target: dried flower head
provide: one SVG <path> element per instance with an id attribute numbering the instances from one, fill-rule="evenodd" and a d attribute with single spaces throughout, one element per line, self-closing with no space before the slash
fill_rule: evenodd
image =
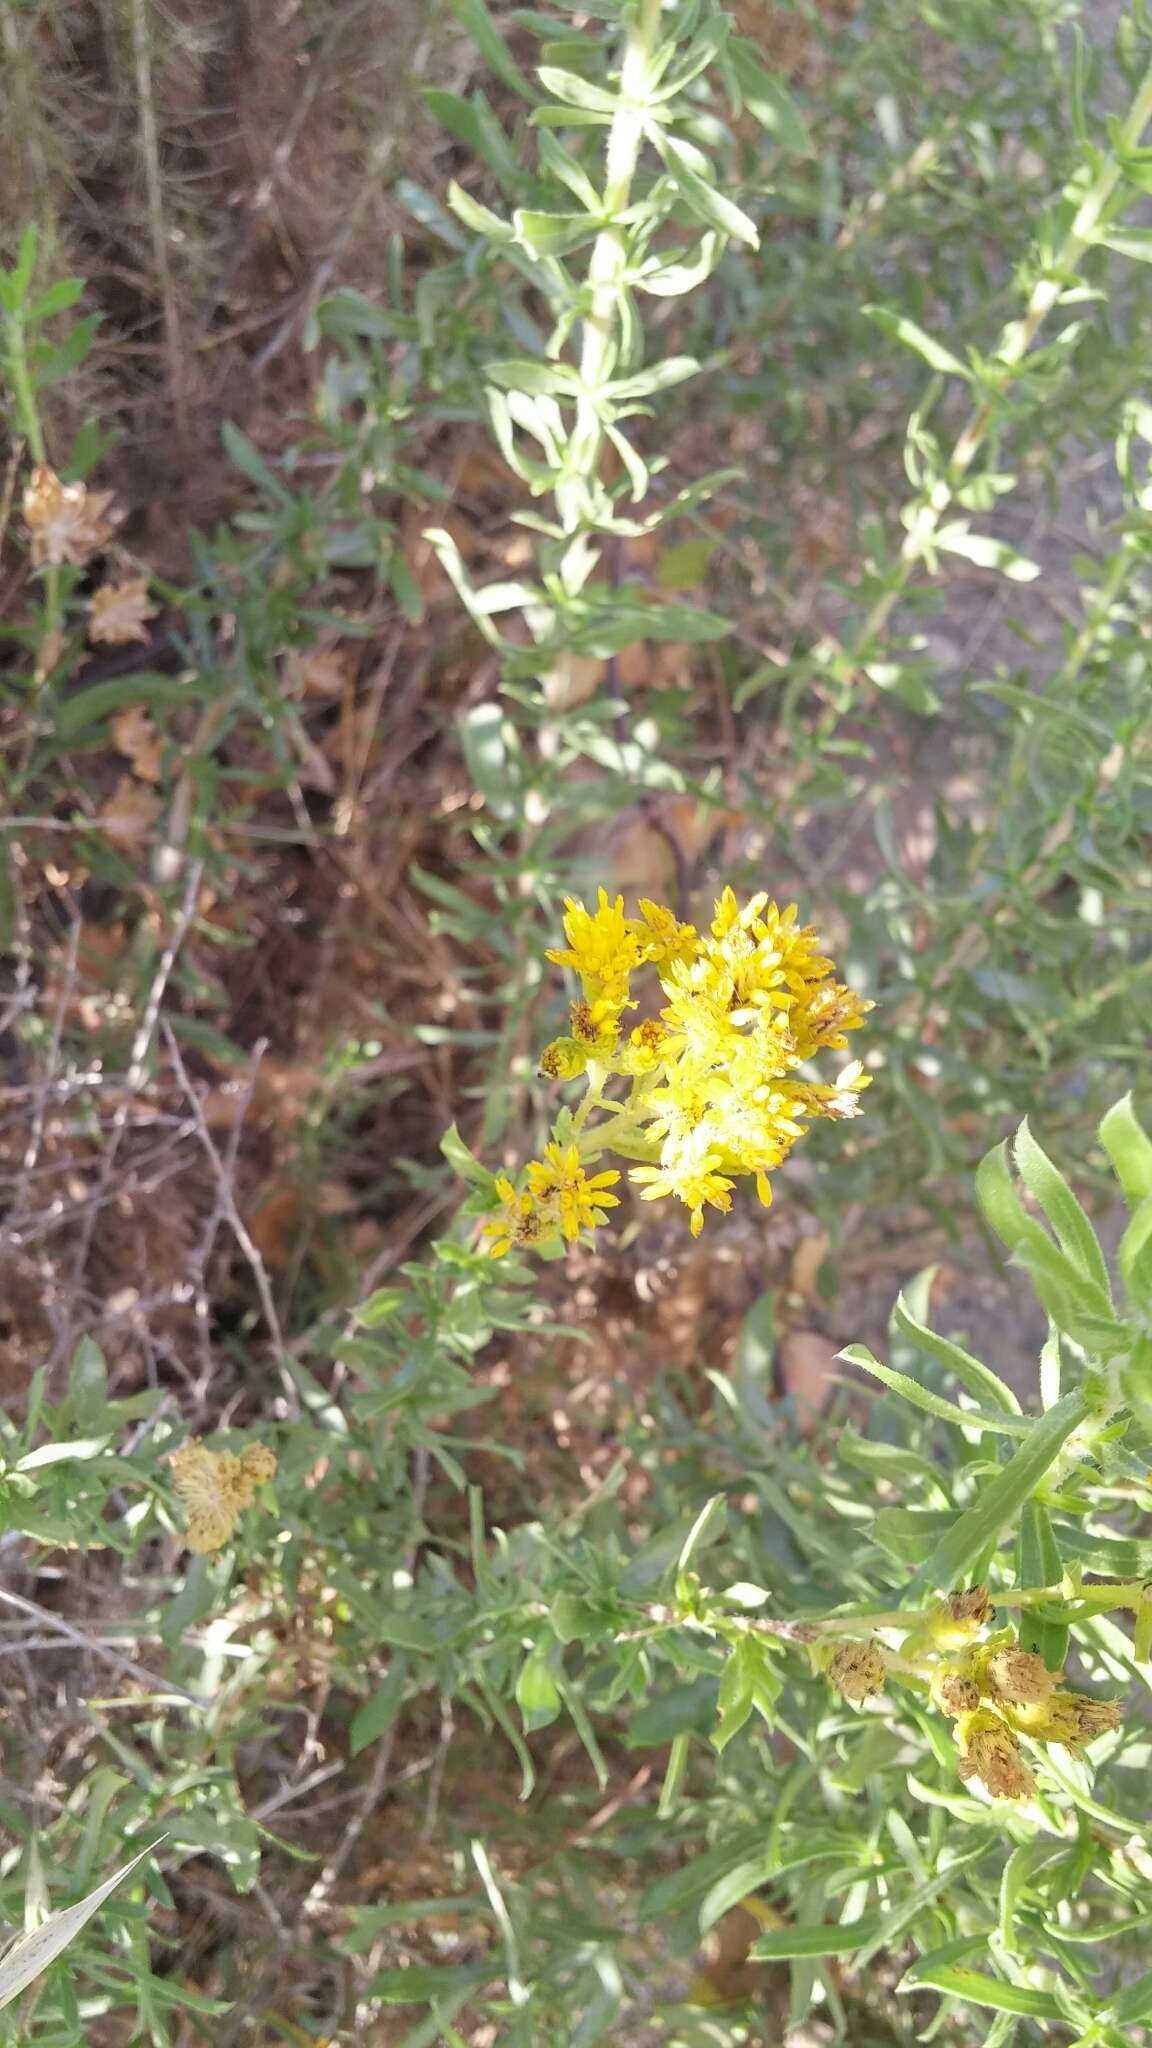
<path id="1" fill-rule="evenodd" d="M 187 1514 L 186 1541 L 189 1549 L 198 1554 L 209 1554 L 223 1548 L 230 1541 L 242 1511 L 252 1503 L 257 1486 L 271 1479 L 277 1469 L 275 1456 L 265 1445 L 251 1444 L 238 1456 L 229 1452 L 213 1452 L 197 1438 L 179 1449 L 169 1459 L 175 1490 Z"/>
<path id="2" fill-rule="evenodd" d="M 988 1618 L 990 1607 L 988 1590 L 983 1584 L 952 1593 L 939 1605 L 926 1624 L 927 1634 L 936 1647 L 944 1651 L 966 1648 L 979 1636 Z"/>
<path id="3" fill-rule="evenodd" d="M 1058 1690 L 1042 1701 L 1011 1709 L 1012 1722 L 1036 1741 L 1061 1744 L 1076 1756 L 1101 1734 L 1115 1730 L 1122 1724 L 1122 1710 L 1119 1703 L 1097 1699 L 1080 1693 Z"/>
<path id="4" fill-rule="evenodd" d="M 148 641 L 146 621 L 156 616 L 157 607 L 149 601 L 148 580 L 142 576 L 114 584 L 103 584 L 88 602 L 88 638 L 93 644 L 102 643 L 117 645 Z"/>
<path id="5" fill-rule="evenodd" d="M 972 1678 L 962 1673 L 953 1671 L 941 1671 L 934 1675 L 931 1686 L 932 1697 L 943 1713 L 953 1720 L 976 1710 L 980 1703 L 979 1687 Z"/>
<path id="6" fill-rule="evenodd" d="M 1044 1702 L 1060 1683 L 1061 1672 L 1050 1672 L 1040 1656 L 1024 1650 L 1013 1643 L 990 1648 L 986 1655 L 977 1654 L 975 1665 L 985 1691 L 1011 1703 L 1023 1705 Z"/>
<path id="7" fill-rule="evenodd" d="M 826 1668 L 826 1676 L 833 1687 L 852 1703 L 859 1704 L 883 1691 L 887 1675 L 887 1666 L 881 1650 L 874 1642 L 845 1643 L 833 1655 Z"/>
<path id="8" fill-rule="evenodd" d="M 946 1606 L 951 1619 L 958 1625 L 968 1628 L 973 1632 L 986 1624 L 990 1607 L 989 1589 L 983 1585 L 978 1585 L 950 1594 L 947 1599 Z"/>
<path id="9" fill-rule="evenodd" d="M 23 496 L 23 510 L 31 541 L 31 555 L 34 566 L 86 563 L 109 539 L 116 520 L 111 492 L 91 492 L 83 482 L 64 483 L 50 467 L 41 463 L 33 471 Z"/>
<path id="10" fill-rule="evenodd" d="M 982 1707 L 959 1717 L 955 1731 L 961 1752 L 959 1775 L 964 1780 L 979 1779 L 992 1797 L 1019 1799 L 1030 1797 L 1035 1789 L 1035 1780 L 1021 1753 L 1016 1735 L 1001 1717 L 990 1708 Z"/>

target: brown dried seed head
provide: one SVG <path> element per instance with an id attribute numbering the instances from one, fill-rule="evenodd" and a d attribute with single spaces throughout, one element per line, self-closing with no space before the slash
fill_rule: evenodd
<path id="1" fill-rule="evenodd" d="M 47 464 L 35 467 L 23 496 L 23 511 L 31 542 L 31 553 L 34 566 L 70 564 L 82 566 L 110 537 L 117 515 L 113 508 L 111 492 L 91 492 L 83 482 L 65 483 Z"/>
<path id="2" fill-rule="evenodd" d="M 962 1780 L 979 1779 L 993 1797 L 1019 1799 L 1031 1796 L 1035 1789 L 1035 1781 L 1021 1754 L 1016 1737 L 1004 1721 L 990 1709 L 982 1708 L 961 1717 L 956 1730 L 961 1753 L 958 1769 Z"/>
<path id="3" fill-rule="evenodd" d="M 262 1443 L 257 1442 L 246 1446 L 240 1456 L 240 1464 L 246 1476 L 257 1485 L 267 1483 L 274 1476 L 277 1469 L 277 1458 L 270 1448 Z"/>
<path id="4" fill-rule="evenodd" d="M 958 1672 L 944 1672 L 937 1677 L 933 1686 L 933 1694 L 937 1703 L 945 1714 L 954 1719 L 978 1709 L 980 1701 L 979 1689 L 973 1679 Z"/>
<path id="5" fill-rule="evenodd" d="M 948 1612 L 952 1620 L 962 1626 L 968 1627 L 974 1632 L 985 1625 L 989 1612 L 989 1594 L 986 1586 L 979 1585 L 950 1594 L 946 1603 Z"/>
<path id="6" fill-rule="evenodd" d="M 1061 1744 L 1073 1754 L 1078 1754 L 1099 1735 L 1117 1729 L 1122 1724 L 1122 1710 L 1119 1704 L 1072 1692 L 1056 1691 L 1042 1704 L 1032 1705 L 1016 1717 L 1029 1735 L 1040 1741 Z"/>
<path id="7" fill-rule="evenodd" d="M 887 1668 L 883 1655 L 874 1642 L 846 1644 L 836 1651 L 827 1667 L 826 1675 L 830 1683 L 849 1701 L 858 1704 L 882 1691 L 886 1680 Z"/>
<path id="8" fill-rule="evenodd" d="M 995 1692 L 1007 1701 L 1023 1705 L 1039 1703 L 1047 1699 L 1058 1686 L 1061 1673 L 1049 1671 L 1041 1657 L 1013 1645 L 995 1651 L 988 1660 L 987 1675 Z"/>

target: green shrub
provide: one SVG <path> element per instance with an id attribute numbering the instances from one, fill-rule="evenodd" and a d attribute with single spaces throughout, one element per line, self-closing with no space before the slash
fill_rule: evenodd
<path id="1" fill-rule="evenodd" d="M 78 1554 L 131 1591 L 131 1620 L 96 1634 L 11 1591 L 2 1597 L 108 1667 L 61 1793 L 4 1795 L 3 1914 L 32 1931 L 46 1911 L 163 1838 L 30 1986 L 8 2039 L 68 2048 L 127 2018 L 136 2039 L 366 2040 L 405 2007 L 403 2041 L 589 2044 L 648 2027 L 670 2043 L 736 2045 L 813 2019 L 836 2039 L 1131 2043 L 1152 2015 L 1141 1692 L 1152 1642 L 1146 1451 L 1152 1418 L 1152 1141 L 1121 1092 L 1143 1047 L 1148 945 L 1147 413 L 1137 383 L 1152 89 L 1146 10 L 1135 9 L 1117 44 L 1130 105 L 1106 121 L 1080 45 L 1065 89 L 1058 6 L 875 2 L 833 44 L 809 106 L 711 0 L 608 0 L 545 12 L 451 2 L 493 76 L 493 99 L 430 86 L 426 103 L 469 160 L 444 196 L 407 184 L 396 195 L 446 252 L 409 293 L 397 243 L 386 303 L 341 288 L 314 307 L 323 484 L 295 450 L 275 465 L 235 428 L 227 447 L 253 498 L 232 529 L 196 540 L 193 586 L 133 595 L 138 622 L 157 593 L 180 610 L 190 671 L 74 686 L 95 597 L 84 577 L 112 535 L 92 434 L 65 455 L 46 447 L 38 393 L 83 360 L 91 323 L 55 335 L 80 286 L 33 295 L 34 235 L 0 280 L 3 371 L 29 458 L 30 599 L 10 677 L 21 708 L 4 751 L 9 939 L 23 948 L 18 877 L 76 755 L 139 705 L 161 732 L 156 926 L 129 1035 L 133 1075 L 155 1060 L 159 1005 L 204 872 L 222 876 L 223 734 L 260 735 L 269 780 L 291 785 L 293 727 L 277 664 L 333 621 L 332 571 L 366 571 L 375 597 L 415 624 L 424 603 L 400 542 L 399 508 L 439 497 L 420 445 L 429 424 L 487 425 L 521 496 L 516 574 L 482 581 L 442 524 L 429 533 L 500 683 L 460 712 L 456 743 L 476 799 L 450 871 L 415 875 L 487 1007 L 472 1034 L 476 1156 L 453 1128 L 443 1167 L 467 1190 L 444 1234 L 345 1317 L 338 1301 L 298 1334 L 272 1330 L 277 1383 L 198 1445 L 160 1387 L 117 1400 L 91 1338 L 2 1425 L 4 1539 L 27 1555 Z M 811 1136 L 810 1204 L 836 1244 L 863 1201 L 953 1212 L 973 1166 L 984 1224 L 1033 1287 L 1050 1331 L 1027 1389 L 929 1325 L 930 1271 L 899 1296 L 886 1360 L 861 1347 L 819 1433 L 794 1438 L 767 1394 L 772 1298 L 752 1310 L 731 1372 L 700 1358 L 713 1398 L 668 1372 L 622 1426 L 640 1494 L 619 1465 L 556 1501 L 523 1447 L 476 1434 L 493 1389 L 477 1368 L 498 1335 L 541 1348 L 564 1335 L 546 1255 L 610 1222 L 621 1180 L 583 1172 L 609 1155 L 701 1216 L 782 1163 L 806 1115 L 843 1116 L 868 1078 L 860 1121 Z M 789 475 L 805 460 L 816 400 L 846 447 L 876 411 L 879 480 L 861 492 L 833 610 L 766 655 L 746 626 L 750 585 L 782 570 L 781 526 L 729 465 L 685 478 L 671 455 L 695 378 L 713 422 L 770 408 Z M 1116 437 L 1118 493 L 1055 662 L 1022 620 L 1028 662 L 948 675 L 927 638 L 952 558 L 1026 588 L 1036 570 L 1011 523 L 1087 435 Z M 668 795 L 740 814 L 756 830 L 716 882 L 758 896 L 744 923 L 726 894 L 712 952 L 687 922 L 704 887 L 627 918 L 576 833 Z M 428 1779 L 424 1832 L 445 1845 L 435 1896 L 349 1905 L 346 1882 L 379 1807 L 407 1775 Z M 263 1945 L 221 1940 L 209 1991 L 172 1951 L 186 1872 L 206 1858 L 269 1925 Z M 637 642 L 672 645 L 745 734 L 726 787 L 689 692 L 630 701 L 616 664 Z M 757 1925 L 755 1992 L 690 1979 L 693 1951 L 741 1905 Z M 808 878 L 814 832 L 859 807 L 875 824 L 864 883 Z M 897 743 L 934 776 L 926 859 L 907 859 L 891 817 Z M 767 843 L 833 946 L 856 996 L 759 894 Z M 264 1787 L 319 1670 L 326 1761 Z M 857 1070 L 835 1090 L 801 1069 L 875 1001 Z M 132 886 L 122 843 L 79 804 L 78 842 L 99 879 Z M 898 415 L 910 405 L 907 505 L 895 539 L 880 519 Z M 653 964 L 665 981 L 667 1040 L 623 1014 Z M 348 1798 L 322 1837 L 292 1814 L 332 1775 Z M 631 581 L 626 546 L 659 537 L 653 588 Z M 1085 1208 L 1021 1115 L 1073 1161 Z M 926 55 L 939 67 L 916 135 L 909 129 Z M 522 1824 L 503 1813 L 506 1759 L 525 1805 Z M 688 1065 L 709 1002 L 704 1081 Z M 314 1972 L 299 2003 L 290 1960 L 308 1952 Z M 603 880 L 602 930 L 578 908 Z M 64 1025 L 24 1022 L 33 1050 Z"/>

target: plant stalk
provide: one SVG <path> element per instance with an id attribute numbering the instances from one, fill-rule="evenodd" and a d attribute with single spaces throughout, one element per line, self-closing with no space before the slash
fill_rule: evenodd
<path id="1" fill-rule="evenodd" d="M 594 242 L 587 277 L 589 304 L 583 321 L 579 370 L 582 390 L 576 404 L 576 418 L 565 475 L 557 481 L 555 497 L 564 531 L 574 534 L 590 515 L 592 487 L 598 476 L 606 437 L 595 396 L 611 373 L 627 257 L 627 241 L 620 219 L 628 206 L 644 135 L 645 91 L 660 24 L 662 0 L 640 0 L 625 42 L 620 71 L 619 98 L 608 135 L 604 200 L 606 223 Z M 581 582 L 587 569 L 576 570 Z"/>
<path id="2" fill-rule="evenodd" d="M 1067 234 L 1046 272 L 1035 284 L 1023 316 L 1005 329 L 996 361 L 1011 372 L 1017 369 L 1029 352 L 1039 332 L 1093 242 L 1107 206 L 1123 176 L 1123 156 L 1137 147 L 1152 115 L 1152 69 L 1149 65 L 1122 127 L 1113 153 L 1105 161 L 1077 210 Z M 887 624 L 893 610 L 955 498 L 960 485 L 988 436 L 995 417 L 991 399 L 977 403 L 955 442 L 947 476 L 936 483 L 928 501 L 918 508 L 903 544 L 898 577 L 874 604 L 865 624 L 860 644 L 869 649 Z"/>

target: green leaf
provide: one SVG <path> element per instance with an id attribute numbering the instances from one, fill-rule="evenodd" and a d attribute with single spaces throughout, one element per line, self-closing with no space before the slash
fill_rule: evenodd
<path id="1" fill-rule="evenodd" d="M 667 1919 L 702 1900 L 727 1873 L 755 1854 L 764 1852 L 765 1829 L 762 1821 L 730 1834 L 717 1848 L 695 1855 L 686 1864 L 653 1881 L 641 1895 L 637 1909 L 637 1918 L 641 1924 Z"/>
<path id="2" fill-rule="evenodd" d="M 991 1978 L 982 1973 L 942 1964 L 932 1964 L 929 1956 L 906 1972 L 898 1987 L 902 1991 L 923 1985 L 975 2005 L 1001 2012 L 1069 2024 L 1060 2004 L 1052 1995 L 1034 1988 Z"/>
<path id="3" fill-rule="evenodd" d="M 943 1420 L 982 1432 L 1022 1437 L 1029 1433 L 1031 1426 L 1027 1420 L 978 1409 L 966 1409 L 936 1394 L 908 1376 L 878 1361 L 865 1345 L 849 1345 L 837 1355 L 847 1362 L 861 1367 L 918 1408 Z"/>
<path id="4" fill-rule="evenodd" d="M 932 536 L 932 546 L 970 561 L 977 566 L 993 569 L 1010 580 L 1023 583 L 1034 581 L 1041 573 L 1040 565 L 1021 554 L 1007 542 L 994 536 L 972 532 L 962 520 L 938 526 Z"/>
<path id="5" fill-rule="evenodd" d="M 1110 1280 L 1103 1253 L 1091 1223 L 1068 1183 L 1034 1138 L 1026 1119 L 1019 1128 L 1014 1143 L 1016 1162 L 1024 1183 L 1039 1205 L 1054 1231 L 1061 1248 L 1085 1279 L 1095 1286 L 1110 1300 Z"/>
<path id="6" fill-rule="evenodd" d="M 530 82 L 513 59 L 504 38 L 496 26 L 484 0 L 448 0 L 451 9 L 466 29 L 486 63 L 521 97 L 531 100 L 535 95 Z"/>
<path id="7" fill-rule="evenodd" d="M 675 261 L 646 260 L 631 276 L 631 282 L 639 289 L 654 296 L 671 297 L 686 294 L 705 281 L 714 271 L 725 246 L 725 238 L 713 232 L 707 232 L 701 239 L 694 254 Z"/>
<path id="8" fill-rule="evenodd" d="M 835 1925 L 797 1927 L 772 1931 L 760 1937 L 750 1951 L 750 1960 L 774 1961 L 850 1954 L 870 1942 L 883 1923 L 878 1914 Z"/>
<path id="9" fill-rule="evenodd" d="M 24 320 L 30 326 L 69 308 L 81 298 L 87 284 L 83 278 L 67 278 L 59 280 L 44 291 L 25 309 Z"/>
<path id="10" fill-rule="evenodd" d="M 877 305 L 865 305 L 861 311 L 877 326 L 917 354 L 936 371 L 970 380 L 971 373 L 967 366 L 942 344 L 926 332 L 912 319 L 888 307 Z"/>
<path id="11" fill-rule="evenodd" d="M 1123 1190 L 1129 1208 L 1135 1209 L 1152 1194 L 1152 1143 L 1135 1115 L 1131 1095 L 1127 1095 L 1107 1112 L 1099 1127 L 1099 1136 Z"/>
<path id="12" fill-rule="evenodd" d="M 352 1720 L 349 1740 L 353 1757 L 379 1738 L 395 1720 L 403 1703 L 408 1670 L 407 1661 L 401 1654 L 392 1659 L 387 1677 L 374 1694 L 360 1706 Z"/>
<path id="13" fill-rule="evenodd" d="M 221 438 L 226 452 L 235 466 L 262 491 L 280 505 L 291 504 L 291 494 L 271 469 L 254 445 L 243 432 L 230 421 L 225 420 L 221 429 Z"/>
<path id="14" fill-rule="evenodd" d="M 85 687 L 59 705 L 55 719 L 56 736 L 69 740 L 76 738 L 83 730 L 123 707 L 149 708 L 166 703 L 188 703 L 190 698 L 189 685 L 169 677 L 143 673 Z"/>
<path id="15" fill-rule="evenodd" d="M 484 95 L 478 92 L 471 101 L 449 91 L 434 88 L 424 88 L 421 95 L 430 112 L 446 131 L 462 141 L 473 154 L 487 163 L 504 186 L 513 189 L 522 183 L 523 173 L 503 131 Z"/>
<path id="16" fill-rule="evenodd" d="M 613 93 L 585 79 L 575 72 L 550 66 L 540 67 L 537 75 L 545 91 L 564 106 L 593 113 L 600 117 L 613 118 L 619 101 Z"/>
<path id="17" fill-rule="evenodd" d="M 710 1498 L 697 1515 L 682 1545 L 677 1562 L 676 1574 L 678 1586 L 698 1554 L 723 1533 L 726 1520 L 727 1500 L 725 1494 L 716 1494 Z"/>
<path id="18" fill-rule="evenodd" d="M 725 51 L 726 65 L 734 81 L 739 100 L 782 148 L 798 156 L 810 156 L 814 153 L 811 136 L 794 101 L 776 76 L 766 70 L 760 59 L 759 46 L 745 37 L 730 38 Z"/>
<path id="19" fill-rule="evenodd" d="M 742 210 L 698 174 L 684 149 L 670 137 L 661 137 L 660 149 L 680 195 L 691 212 L 705 224 L 754 248 L 759 248 L 759 234 L 754 224 Z"/>
<path id="20" fill-rule="evenodd" d="M 396 1648 L 418 1652 L 432 1652 L 443 1648 L 445 1639 L 431 1624 L 412 1614 L 395 1612 L 389 1613 L 376 1612 L 373 1617 L 374 1635 L 379 1642 Z"/>
<path id="21" fill-rule="evenodd" d="M 1059 1587 L 1063 1574 L 1062 1562 L 1047 1509 L 1042 1502 L 1032 1499 L 1025 1503 L 1018 1537 L 1017 1558 L 1017 1579 L 1020 1588 Z M 1067 1653 L 1069 1630 L 1067 1625 L 1045 1619 L 1031 1610 L 1022 1610 L 1019 1624 L 1019 1637 L 1022 1648 L 1041 1656 L 1050 1671 L 1062 1668 Z"/>
<path id="22" fill-rule="evenodd" d="M 77 1903 L 54 1914 L 15 1942 L 0 1961 L 0 2008 L 8 2005 L 42 1973 L 71 1942 L 120 1883 L 148 1856 L 152 1854 L 164 1837 L 160 1837 L 118 1869 L 115 1873 Z"/>
<path id="23" fill-rule="evenodd" d="M 1018 1416 L 1021 1412 L 1019 1400 L 1011 1389 L 996 1373 L 958 1345 L 938 1335 L 915 1317 L 908 1306 L 906 1297 L 903 1292 L 898 1295 L 892 1318 L 895 1328 L 922 1349 L 981 1401 L 986 1397 L 997 1407 Z"/>
<path id="24" fill-rule="evenodd" d="M 513 214 L 513 224 L 518 240 L 534 255 L 564 256 L 592 239 L 598 231 L 598 220 L 586 214 L 570 214 L 535 211 L 520 209 Z"/>
<path id="25" fill-rule="evenodd" d="M 534 1648 L 526 1657 L 516 1681 L 515 1696 L 527 1734 L 552 1723 L 561 1712 L 561 1696 L 544 1652 Z"/>
<path id="26" fill-rule="evenodd" d="M 462 1139 L 456 1125 L 452 1123 L 440 1139 L 440 1150 L 455 1174 L 487 1197 L 495 1198 L 495 1177 L 472 1152 Z"/>
<path id="27" fill-rule="evenodd" d="M 917 1579 L 946 1591 L 963 1583 L 970 1564 L 996 1543 L 1013 1521 L 1058 1456 L 1064 1443 L 1087 1414 L 1083 1394 L 1077 1389 L 1029 1426 L 1029 1433 L 994 1480 L 982 1485 L 977 1499 L 939 1543 Z"/>
<path id="28" fill-rule="evenodd" d="M 910 1509 L 888 1505 L 878 1511 L 872 1523 L 872 1534 L 887 1554 L 899 1562 L 917 1564 L 925 1562 L 944 1534 L 948 1532 L 957 1520 L 957 1511 Z"/>

